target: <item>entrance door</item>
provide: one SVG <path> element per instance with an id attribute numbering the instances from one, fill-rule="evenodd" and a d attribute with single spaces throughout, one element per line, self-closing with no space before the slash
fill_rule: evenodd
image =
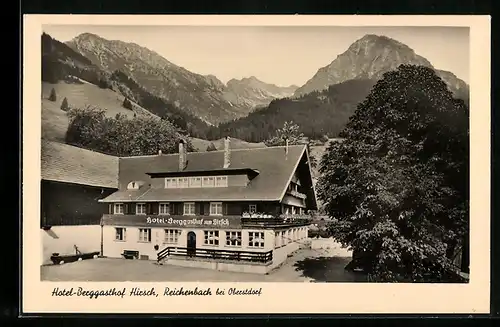
<path id="1" fill-rule="evenodd" d="M 194 257 L 196 253 L 196 236 L 195 232 L 191 231 L 187 234 L 187 255 L 190 257 Z"/>

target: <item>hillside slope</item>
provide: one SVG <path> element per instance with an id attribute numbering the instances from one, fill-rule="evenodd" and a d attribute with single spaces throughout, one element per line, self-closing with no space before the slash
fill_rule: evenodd
<path id="1" fill-rule="evenodd" d="M 73 107 L 84 108 L 88 106 L 95 106 L 106 110 L 107 117 L 113 117 L 119 113 L 131 118 L 136 114 L 138 116 L 144 115 L 157 117 L 135 103 L 134 102 L 132 111 L 123 107 L 124 96 L 109 89 L 104 89 L 87 82 L 80 81 L 79 83 L 75 82 L 61 82 L 54 84 L 42 82 L 42 97 L 41 101 L 42 109 L 42 138 L 54 141 L 64 142 L 65 136 L 69 122 L 68 117 L 66 112 L 60 109 L 63 99 L 67 98 L 69 105 Z M 53 102 L 48 99 L 52 89 L 56 91 L 57 100 Z"/>
<path id="2" fill-rule="evenodd" d="M 365 99 L 376 82 L 372 80 L 350 80 L 330 87 L 322 92 L 313 92 L 298 98 L 287 98 L 272 101 L 268 107 L 252 112 L 246 117 L 220 125 L 218 128 L 212 128 L 209 132 L 208 139 L 217 139 L 227 135 L 251 142 L 261 142 L 273 136 L 276 130 L 282 127 L 285 121 L 292 121 L 300 126 L 300 130 L 306 136 L 313 139 L 319 139 L 326 135 L 330 137 L 336 137 L 355 110 L 358 103 Z"/>

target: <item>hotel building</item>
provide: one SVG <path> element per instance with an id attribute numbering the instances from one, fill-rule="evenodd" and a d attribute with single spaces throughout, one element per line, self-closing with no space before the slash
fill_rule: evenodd
<path id="1" fill-rule="evenodd" d="M 98 201 L 108 204 L 109 212 L 102 217 L 102 254 L 108 257 L 156 260 L 160 263 L 232 271 L 266 273 L 283 263 L 290 254 L 298 249 L 306 240 L 310 223 L 309 211 L 317 209 L 317 202 L 313 184 L 308 150 L 305 145 L 284 146 L 248 149 L 230 149 L 230 139 L 226 137 L 224 150 L 219 151 L 187 153 L 184 143 L 180 141 L 178 154 L 129 157 L 118 158 L 118 191 Z"/>

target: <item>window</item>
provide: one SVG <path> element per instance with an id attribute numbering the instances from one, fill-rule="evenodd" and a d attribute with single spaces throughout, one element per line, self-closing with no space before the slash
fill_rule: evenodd
<path id="1" fill-rule="evenodd" d="M 116 228 L 115 229 L 115 240 L 120 241 L 125 241 L 126 239 L 126 228 L 118 227 Z"/>
<path id="2" fill-rule="evenodd" d="M 146 205 L 143 203 L 137 203 L 136 206 L 136 214 L 141 215 L 145 215 L 146 213 Z"/>
<path id="3" fill-rule="evenodd" d="M 203 177 L 202 186 L 203 187 L 214 187 L 215 185 L 214 181 L 215 183 L 214 177 Z"/>
<path id="4" fill-rule="evenodd" d="M 285 233 L 285 231 L 283 231 L 279 234 L 281 235 L 280 240 L 281 238 L 281 244 L 282 246 L 287 244 Z"/>
<path id="5" fill-rule="evenodd" d="M 301 206 L 299 209 L 299 214 L 302 215 L 303 213 L 303 209 Z"/>
<path id="6" fill-rule="evenodd" d="M 293 206 L 292 205 L 291 211 L 292 215 L 295 215 L 296 213 L 296 208 Z"/>
<path id="7" fill-rule="evenodd" d="M 287 214 L 287 216 L 290 212 L 289 207 L 287 206 L 285 206 L 285 214 Z"/>
<path id="8" fill-rule="evenodd" d="M 159 206 L 159 214 L 162 215 L 168 215 L 170 213 L 169 208 L 169 203 L 160 203 Z"/>
<path id="9" fill-rule="evenodd" d="M 203 179 L 200 177 L 190 177 L 189 180 L 189 187 L 198 188 L 200 188 L 202 185 L 201 180 Z"/>
<path id="10" fill-rule="evenodd" d="M 257 211 L 257 205 L 255 204 L 250 204 L 249 207 L 249 212 L 250 214 L 258 212 Z"/>
<path id="11" fill-rule="evenodd" d="M 241 232 L 239 231 L 226 231 L 226 245 L 229 246 L 241 246 Z"/>
<path id="12" fill-rule="evenodd" d="M 222 215 L 222 203 L 220 202 L 211 202 L 210 205 L 210 215 Z"/>
<path id="13" fill-rule="evenodd" d="M 263 248 L 264 246 L 264 232 L 249 232 L 249 247 L 254 247 Z"/>
<path id="14" fill-rule="evenodd" d="M 164 242 L 167 243 L 177 243 L 180 234 L 180 230 L 177 230 L 165 229 L 165 235 Z"/>
<path id="15" fill-rule="evenodd" d="M 177 188 L 177 178 L 166 178 L 165 181 L 165 188 Z"/>
<path id="16" fill-rule="evenodd" d="M 114 214 L 124 214 L 124 207 L 122 203 L 118 203 L 114 204 Z"/>
<path id="17" fill-rule="evenodd" d="M 204 244 L 209 245 L 213 245 L 218 246 L 219 244 L 219 231 L 204 231 Z"/>
<path id="18" fill-rule="evenodd" d="M 188 181 L 190 180 L 187 178 L 178 178 L 178 187 L 181 188 L 187 188 L 189 185 Z"/>
<path id="19" fill-rule="evenodd" d="M 139 242 L 151 242 L 151 229 L 147 228 L 148 229 L 143 228 L 139 228 Z"/>
<path id="20" fill-rule="evenodd" d="M 195 215 L 195 203 L 191 202 L 188 202 L 184 203 L 184 215 Z"/>
<path id="21" fill-rule="evenodd" d="M 227 176 L 217 176 L 215 181 L 216 181 L 215 187 L 227 187 L 228 185 L 228 183 Z"/>

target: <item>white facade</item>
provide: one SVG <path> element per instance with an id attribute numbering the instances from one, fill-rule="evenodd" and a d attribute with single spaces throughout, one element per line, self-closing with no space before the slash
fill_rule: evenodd
<path id="1" fill-rule="evenodd" d="M 299 246 L 307 237 L 308 227 L 291 227 L 279 230 L 263 229 L 231 229 L 225 230 L 194 228 L 179 228 L 140 226 L 115 226 L 105 225 L 103 229 L 103 255 L 107 257 L 120 258 L 125 251 L 139 251 L 139 259 L 150 260 L 157 260 L 157 254 L 162 250 L 168 247 L 175 248 L 188 248 L 188 233 L 193 232 L 196 236 L 196 249 L 234 251 L 267 252 L 273 250 L 273 261 L 264 265 L 268 268 L 258 268 L 254 269 L 241 266 L 264 266 L 260 264 L 256 264 L 249 262 L 236 262 L 232 263 L 228 261 L 222 262 L 214 266 L 213 260 L 198 258 L 190 259 L 188 264 L 185 257 L 171 256 L 166 263 L 186 266 L 210 268 L 219 270 L 242 271 L 265 273 L 271 269 L 280 265 L 287 257 L 291 253 L 297 250 Z M 227 243 L 227 235 L 232 238 L 241 236 L 241 242 L 235 241 Z M 144 228 L 151 231 L 139 231 Z M 250 242 L 253 235 L 255 242 Z M 147 237 L 150 232 L 150 242 Z M 264 235 L 263 241 L 259 236 Z M 199 261 L 198 265 L 192 261 Z M 232 234 L 226 235 L 226 231 Z M 157 251 L 155 245 L 159 246 Z M 121 228 L 125 228 L 117 232 Z"/>

